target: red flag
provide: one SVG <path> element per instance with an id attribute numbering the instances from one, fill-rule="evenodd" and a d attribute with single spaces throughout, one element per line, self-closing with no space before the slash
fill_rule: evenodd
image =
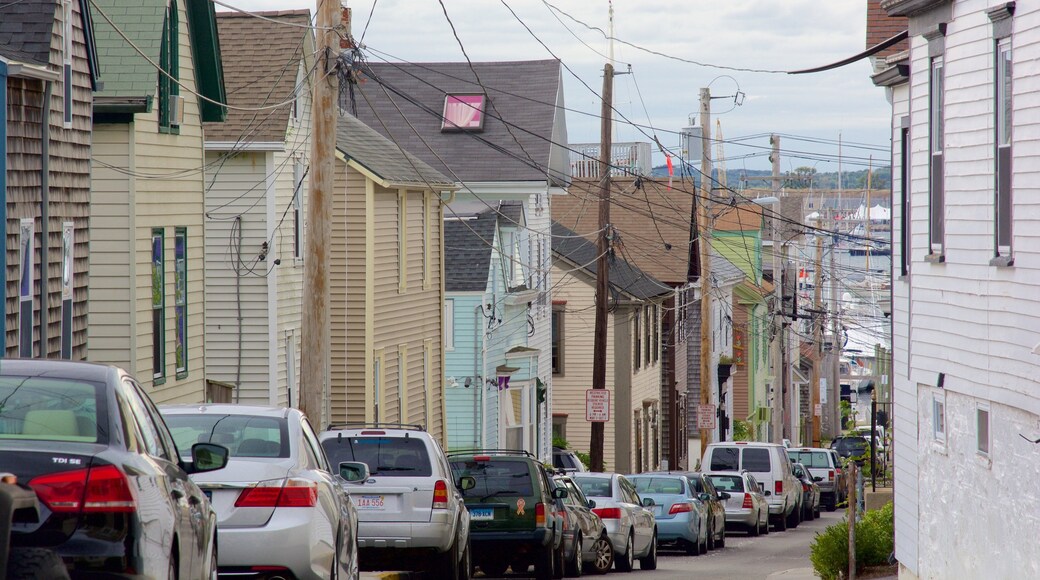
<path id="1" fill-rule="evenodd" d="M 666 162 L 669 178 L 668 185 L 668 189 L 671 190 L 673 172 L 674 173 L 672 161 L 670 156 L 666 154 Z"/>

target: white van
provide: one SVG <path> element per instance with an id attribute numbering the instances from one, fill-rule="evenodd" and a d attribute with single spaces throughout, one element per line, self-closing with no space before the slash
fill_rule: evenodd
<path id="1" fill-rule="evenodd" d="M 784 531 L 788 526 L 796 527 L 800 521 L 802 494 L 801 485 L 792 473 L 791 462 L 783 445 L 771 443 L 738 441 L 736 442 L 722 442 L 709 444 L 702 459 L 701 468 L 704 472 L 736 471 L 747 470 L 764 486 L 763 492 L 769 504 L 769 518 L 778 531 Z"/>

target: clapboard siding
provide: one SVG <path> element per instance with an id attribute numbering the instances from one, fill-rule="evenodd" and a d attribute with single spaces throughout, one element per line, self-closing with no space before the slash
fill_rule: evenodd
<path id="1" fill-rule="evenodd" d="M 547 404 L 541 406 L 542 415 L 538 421 L 542 428 L 540 439 L 542 446 L 538 454 L 544 461 L 551 461 L 552 420 L 554 387 L 551 365 L 552 346 L 551 337 L 551 304 L 549 296 L 554 280 L 551 265 L 551 213 L 549 205 L 551 196 L 544 193 L 528 195 L 526 212 L 528 232 L 533 242 L 527 246 L 537 252 L 538 240 L 541 240 L 542 256 L 528 257 L 527 262 L 542 270 L 545 276 L 539 289 L 546 294 L 543 303 L 532 306 L 533 322 L 533 333 L 527 340 L 528 346 L 539 350 L 536 373 L 547 389 Z"/>

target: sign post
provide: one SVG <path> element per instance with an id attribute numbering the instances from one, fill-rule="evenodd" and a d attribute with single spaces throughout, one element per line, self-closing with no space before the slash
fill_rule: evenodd
<path id="1" fill-rule="evenodd" d="M 611 410 L 610 407 L 610 391 L 603 389 L 586 389 L 586 420 L 590 422 L 596 422 L 601 423 L 610 421 Z"/>

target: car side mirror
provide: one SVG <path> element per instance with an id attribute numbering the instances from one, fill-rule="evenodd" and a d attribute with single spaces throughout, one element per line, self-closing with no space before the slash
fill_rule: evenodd
<path id="1" fill-rule="evenodd" d="M 818 482 L 822 481 L 823 479 L 822 477 L 818 476 L 814 477 L 813 476 L 813 481 Z"/>
<path id="2" fill-rule="evenodd" d="M 556 488 L 552 490 L 552 495 L 553 499 L 564 499 L 568 497 L 569 493 L 568 489 L 562 488 Z"/>
<path id="3" fill-rule="evenodd" d="M 719 495 L 719 499 L 723 500 L 727 500 L 731 498 L 731 495 L 727 492 L 720 492 Z"/>
<path id="4" fill-rule="evenodd" d="M 472 489 L 476 487 L 476 481 L 474 477 L 470 476 L 463 476 L 458 479 L 457 485 L 460 490 L 465 491 Z"/>
<path id="5" fill-rule="evenodd" d="M 358 462 L 344 461 L 339 464 L 339 473 L 342 478 L 348 482 L 355 483 L 360 483 L 366 481 L 370 475 L 370 471 L 368 465 L 363 462 Z"/>
<path id="6" fill-rule="evenodd" d="M 700 492 L 702 493 L 698 494 L 698 499 L 703 502 L 707 502 L 711 500 L 711 496 L 706 492 Z"/>
<path id="7" fill-rule="evenodd" d="M 643 507 L 650 507 L 656 505 L 654 500 L 651 498 L 643 498 L 641 503 Z"/>
<path id="8" fill-rule="evenodd" d="M 588 500 L 587 503 L 587 507 L 590 509 L 594 509 L 596 506 L 596 502 L 593 500 Z"/>
<path id="9" fill-rule="evenodd" d="M 226 467 L 229 457 L 229 449 L 221 445 L 210 443 L 197 443 L 191 446 L 192 463 L 189 470 L 185 470 L 191 473 L 203 473 L 218 470 Z"/>

